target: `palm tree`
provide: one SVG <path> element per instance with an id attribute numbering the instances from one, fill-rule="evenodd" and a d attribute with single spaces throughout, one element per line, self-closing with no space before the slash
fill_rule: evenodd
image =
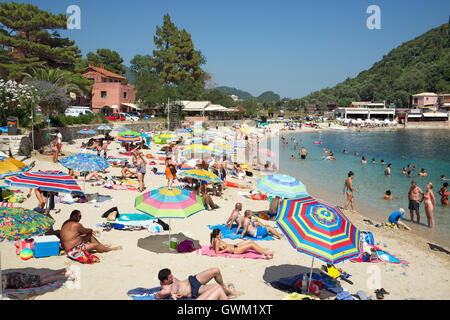
<path id="1" fill-rule="evenodd" d="M 25 77 L 31 80 L 31 79 L 45 81 L 50 83 L 55 84 L 62 88 L 66 93 L 72 93 L 70 92 L 76 93 L 83 94 L 83 92 L 77 84 L 72 83 L 72 73 L 69 71 L 58 69 L 41 68 L 37 69 L 33 68 L 33 74 L 24 73 Z"/>

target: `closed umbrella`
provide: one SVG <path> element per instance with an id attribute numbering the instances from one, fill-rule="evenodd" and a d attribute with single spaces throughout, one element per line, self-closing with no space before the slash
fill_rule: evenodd
<path id="1" fill-rule="evenodd" d="M 288 175 L 278 174 L 273 175 L 269 175 L 261 178 L 257 180 L 258 188 L 264 192 L 277 196 L 284 198 L 294 198 L 307 195 L 307 190 L 305 185 L 297 179 Z"/>
<path id="2" fill-rule="evenodd" d="M 135 201 L 135 208 L 140 211 L 149 214 L 154 217 L 163 219 L 167 218 L 170 219 L 175 218 L 182 219 L 187 218 L 205 209 L 202 199 L 194 193 L 178 188 L 173 188 L 170 190 L 166 186 L 143 194 L 137 197 Z M 170 244 L 171 237 L 170 235 L 171 229 L 169 226 L 169 246 Z"/>
<path id="3" fill-rule="evenodd" d="M 21 208 L 10 208 L 0 207 L 0 244 L 4 241 L 15 241 L 43 234 L 54 224 L 54 220 L 48 216 L 29 210 Z M 3 287 L 1 261 L 1 249 L 0 252 L 0 301 L 3 296 Z"/>
<path id="4" fill-rule="evenodd" d="M 305 253 L 313 257 L 312 264 L 313 265 L 315 257 L 327 263 L 334 264 L 356 256 L 360 251 L 360 231 L 350 221 L 339 208 L 316 199 L 310 196 L 291 199 L 283 200 L 279 208 L 276 222 L 279 227 L 286 236 L 292 246 L 299 252 Z M 311 265 L 310 282 L 312 274 L 312 267 Z"/>

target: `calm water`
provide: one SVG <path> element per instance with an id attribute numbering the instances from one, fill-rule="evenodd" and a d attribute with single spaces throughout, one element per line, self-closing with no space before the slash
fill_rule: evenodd
<path id="1" fill-rule="evenodd" d="M 412 225 L 413 229 L 426 237 L 437 240 L 446 245 L 450 245 L 450 207 L 443 207 L 440 203 L 440 197 L 436 192 L 441 188 L 443 183 L 439 178 L 443 173 L 448 179 L 450 175 L 450 131 L 445 129 L 434 129 L 430 130 L 407 130 L 360 132 L 328 131 L 313 133 L 300 133 L 284 135 L 289 144 L 283 153 L 280 145 L 280 168 L 282 172 L 289 174 L 298 178 L 306 184 L 335 195 L 336 204 L 343 206 L 346 198 L 342 194 L 344 182 L 350 169 L 355 173 L 354 185 L 361 193 L 355 193 L 356 210 L 367 215 L 361 207 L 365 208 L 372 217 L 386 222 L 390 213 L 397 210 L 401 207 L 406 210 L 405 217 L 409 218 L 408 201 L 408 192 L 412 179 L 416 180 L 420 188 L 425 191 L 425 184 L 432 181 L 437 204 L 434 211 L 436 230 L 432 231 L 424 226 Z M 294 136 L 299 143 L 299 149 L 303 146 L 309 151 L 307 161 L 299 160 L 298 151 L 294 151 L 290 138 Z M 416 165 L 418 171 L 412 171 L 413 178 L 402 175 L 402 168 L 409 164 Z M 331 161 L 323 160 L 323 147 L 333 151 L 337 161 Z M 386 190 L 391 190 L 394 200 L 386 201 L 381 198 Z M 422 202 L 420 207 L 421 219 L 421 224 L 426 225 L 427 221 Z M 392 163 L 391 176 L 384 176 L 384 171 L 388 163 Z M 418 176 L 421 168 L 426 168 L 429 177 L 423 178 Z M 361 156 L 365 156 L 368 163 L 361 165 Z M 295 154 L 298 160 L 289 160 L 290 155 Z M 313 141 L 321 141 L 322 145 L 315 145 Z M 342 154 L 345 148 L 350 154 Z M 380 164 L 381 159 L 385 161 L 385 166 Z M 356 150 L 360 156 L 352 155 Z M 374 157 L 377 164 L 371 164 Z M 402 154 L 408 158 L 402 160 Z"/>

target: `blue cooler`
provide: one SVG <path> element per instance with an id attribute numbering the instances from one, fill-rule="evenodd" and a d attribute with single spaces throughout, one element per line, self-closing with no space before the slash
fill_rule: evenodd
<path id="1" fill-rule="evenodd" d="M 59 238 L 54 235 L 50 236 L 46 236 L 38 237 L 34 238 L 34 250 L 33 248 L 34 257 L 37 258 L 47 257 L 54 256 L 59 256 L 60 248 L 60 242 Z"/>

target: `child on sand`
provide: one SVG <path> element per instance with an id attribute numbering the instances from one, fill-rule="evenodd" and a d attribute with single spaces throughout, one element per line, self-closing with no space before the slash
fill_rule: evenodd
<path id="1" fill-rule="evenodd" d="M 400 208 L 399 211 L 396 211 L 391 214 L 388 219 L 390 223 L 394 223 L 398 225 L 398 226 L 402 226 L 407 230 L 412 230 L 406 224 L 401 221 L 400 220 L 405 212 L 406 211 L 402 208 Z"/>

